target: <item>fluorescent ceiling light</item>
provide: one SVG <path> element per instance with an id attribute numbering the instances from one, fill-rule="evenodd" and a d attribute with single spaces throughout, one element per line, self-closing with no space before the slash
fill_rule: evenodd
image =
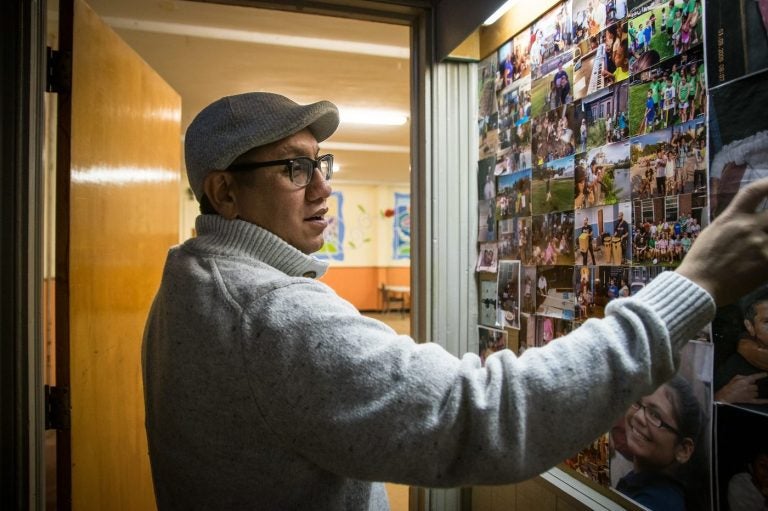
<path id="1" fill-rule="evenodd" d="M 401 112 L 386 110 L 355 108 L 340 108 L 340 122 L 350 124 L 384 125 L 397 126 L 403 125 L 408 122 L 408 115 Z"/>
<path id="2" fill-rule="evenodd" d="M 500 7 L 488 18 L 483 22 L 483 26 L 492 25 L 516 4 L 520 1 L 518 0 L 508 0 Z"/>

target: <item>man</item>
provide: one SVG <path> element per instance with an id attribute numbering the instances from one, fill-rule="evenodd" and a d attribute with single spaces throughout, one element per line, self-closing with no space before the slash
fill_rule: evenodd
<path id="1" fill-rule="evenodd" d="M 665 272 L 633 297 L 611 302 L 603 319 L 588 322 L 565 338 L 518 358 L 507 349 L 487 357 L 485 367 L 472 352 L 459 359 L 432 343 L 420 344 L 363 315 L 317 279 L 328 266 L 309 255 L 322 247 L 333 158 L 320 152 L 319 144 L 338 127 L 337 107 L 325 101 L 303 106 L 272 93 L 249 93 L 220 99 L 201 111 L 188 128 L 185 139 L 185 159 L 190 185 L 204 212 L 196 221 L 197 237 L 171 249 L 144 333 L 143 367 L 148 443 L 158 509 L 253 509 L 376 510 L 389 508 L 382 480 L 429 487 L 506 483 L 528 479 L 578 451 L 610 426 L 629 405 L 673 376 L 683 344 L 712 319 L 716 303 L 726 303 L 768 278 L 768 255 L 755 248 L 768 245 L 768 219 L 753 213 L 757 201 L 768 194 L 768 179 L 735 197 L 729 208 L 706 230 L 676 272 Z"/>
<path id="2" fill-rule="evenodd" d="M 588 216 L 584 215 L 583 225 L 577 232 L 579 250 L 582 257 L 582 265 L 586 266 L 588 263 L 588 255 L 591 255 L 592 265 L 596 265 L 595 257 L 593 249 L 593 229 L 589 222 Z"/>
<path id="3" fill-rule="evenodd" d="M 626 259 L 628 239 L 630 234 L 630 228 L 628 222 L 624 218 L 624 214 L 620 211 L 618 214 L 618 219 L 616 225 L 614 229 L 614 235 L 620 237 L 621 249 L 621 260 L 616 263 L 618 264 L 623 264 L 624 260 Z"/>

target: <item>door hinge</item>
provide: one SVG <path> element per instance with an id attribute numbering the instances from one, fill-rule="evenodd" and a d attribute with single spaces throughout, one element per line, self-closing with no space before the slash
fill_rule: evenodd
<path id="1" fill-rule="evenodd" d="M 46 91 L 56 93 L 66 93 L 70 91 L 71 85 L 71 81 L 72 55 L 70 51 L 63 51 L 55 50 L 50 47 L 47 47 Z"/>
<path id="2" fill-rule="evenodd" d="M 45 385 L 45 409 L 46 429 L 63 430 L 69 430 L 71 421 L 71 409 L 69 387 L 60 387 Z"/>

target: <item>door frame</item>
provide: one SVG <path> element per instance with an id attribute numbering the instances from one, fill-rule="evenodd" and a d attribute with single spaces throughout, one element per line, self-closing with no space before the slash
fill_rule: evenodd
<path id="1" fill-rule="evenodd" d="M 4 454 L 0 462 L 0 476 L 4 482 L 0 495 L 3 510 L 41 510 L 45 508 L 45 491 L 43 442 L 45 422 L 42 309 L 43 253 L 43 140 L 45 116 L 43 102 L 46 89 L 46 52 L 47 0 L 11 2 L 0 22 L 0 71 L 7 78 L 0 83 L 0 124 L 3 135 L 0 141 L 0 189 L 4 190 L 0 206 L 0 304 L 0 445 Z M 413 0 L 404 6 L 402 2 L 389 3 L 372 0 L 348 0 L 340 3 L 331 0 L 313 2 L 310 7 L 306 1 L 252 1 L 247 6 L 298 11 L 407 25 L 411 30 L 411 167 L 421 171 L 411 173 L 412 217 L 412 336 L 419 341 L 428 339 L 429 311 L 429 294 L 426 290 L 429 247 L 428 202 L 429 177 L 427 144 L 430 113 L 430 70 L 434 60 L 433 7 L 429 0 Z M 423 507 L 424 495 L 419 494 L 410 500 Z M 244 5 L 243 1 L 234 0 L 226 3 Z"/>

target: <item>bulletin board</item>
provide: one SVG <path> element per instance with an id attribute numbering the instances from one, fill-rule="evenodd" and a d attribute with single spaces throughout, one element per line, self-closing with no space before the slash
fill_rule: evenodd
<path id="1" fill-rule="evenodd" d="M 477 265 L 478 298 L 478 343 L 481 359 L 505 347 L 519 354 L 565 334 L 588 319 L 603 317 L 606 305 L 614 299 L 635 294 L 663 271 L 673 270 L 685 257 L 702 229 L 725 208 L 738 189 L 768 173 L 768 57 L 768 0 L 570 0 L 560 3 L 483 58 L 478 67 Z M 768 367 L 768 296 L 765 288 L 719 311 L 714 322 L 691 339 L 682 354 L 680 396 L 685 394 L 698 414 L 694 447 L 686 450 L 685 462 L 654 475 L 640 469 L 648 464 L 626 438 L 627 417 L 562 465 L 568 472 L 609 494 L 650 506 L 643 495 L 663 494 L 667 503 L 679 498 L 681 509 L 766 509 L 745 504 L 768 494 L 768 379 L 760 376 Z M 754 474 L 761 459 L 765 467 L 763 484 Z M 739 390 L 745 377 L 752 384 L 749 397 Z M 667 428 L 674 419 L 660 422 L 659 429 Z M 733 433 L 742 423 L 745 434 Z"/>

